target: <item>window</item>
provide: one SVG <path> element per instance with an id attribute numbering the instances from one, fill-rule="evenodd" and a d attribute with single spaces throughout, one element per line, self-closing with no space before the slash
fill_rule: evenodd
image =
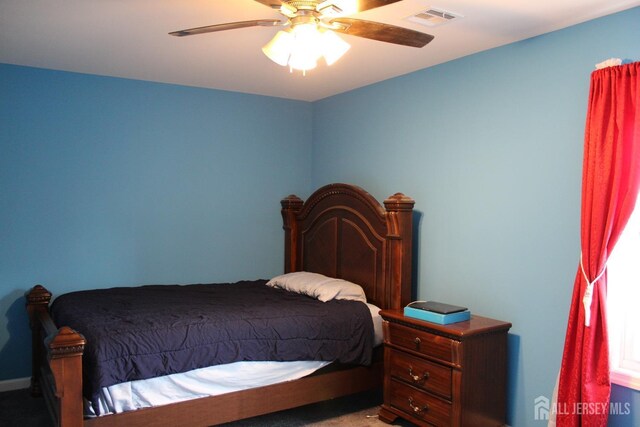
<path id="1" fill-rule="evenodd" d="M 611 382 L 640 391 L 640 311 L 638 307 L 640 300 L 640 197 L 633 213 L 607 263 L 608 284 L 607 311 L 611 368 Z"/>

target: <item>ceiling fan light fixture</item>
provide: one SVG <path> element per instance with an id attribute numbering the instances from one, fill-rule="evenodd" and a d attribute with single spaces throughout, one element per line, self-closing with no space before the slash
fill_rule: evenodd
<path id="1" fill-rule="evenodd" d="M 289 61 L 293 47 L 294 41 L 294 36 L 290 32 L 281 30 L 262 48 L 263 53 L 270 59 L 281 66 L 287 66 Z"/>
<path id="2" fill-rule="evenodd" d="M 289 65 L 292 69 L 296 69 L 304 72 L 316 67 L 317 61 L 322 54 L 321 49 L 322 39 L 315 22 L 308 22 L 293 26 L 292 31 L 294 40 L 289 61 Z"/>
<path id="3" fill-rule="evenodd" d="M 282 66 L 288 66 L 292 69 L 303 71 L 314 69 L 317 65 L 317 61 L 322 54 L 320 50 L 320 35 L 316 30 L 305 25 L 303 25 L 288 31 L 279 31 L 273 39 L 262 48 L 263 52 L 269 59 Z"/>
<path id="4" fill-rule="evenodd" d="M 324 56 L 326 63 L 330 66 L 338 60 L 349 50 L 351 46 L 334 32 L 330 30 L 326 30 L 322 35 L 322 40 L 321 44 L 322 50 L 322 55 Z"/>
<path id="5" fill-rule="evenodd" d="M 324 57 L 327 65 L 331 65 L 339 59 L 350 49 L 350 45 L 332 31 L 320 29 L 318 20 L 312 16 L 302 15 L 293 20 L 290 30 L 279 31 L 270 42 L 262 48 L 265 55 L 273 61 L 282 66 L 289 66 L 291 70 L 300 70 L 304 73 L 308 70 L 315 68 L 320 57 Z"/>
<path id="6" fill-rule="evenodd" d="M 291 70 L 295 69 L 303 72 L 303 75 L 308 70 L 314 69 L 317 65 L 317 61 L 318 57 L 312 53 L 300 52 L 296 54 L 292 54 L 289 60 L 289 66 Z"/>

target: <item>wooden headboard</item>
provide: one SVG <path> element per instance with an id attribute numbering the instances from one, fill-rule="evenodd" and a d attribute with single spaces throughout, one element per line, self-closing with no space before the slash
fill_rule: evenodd
<path id="1" fill-rule="evenodd" d="M 414 200 L 398 192 L 385 200 L 383 207 L 367 192 L 356 186 L 345 184 L 330 184 L 319 189 L 310 196 L 306 202 L 294 195 L 289 196 L 281 201 L 285 235 L 285 272 L 308 271 L 344 279 L 361 285 L 365 290 L 368 301 L 382 308 L 400 308 L 411 302 L 412 242 L 412 223 Z"/>

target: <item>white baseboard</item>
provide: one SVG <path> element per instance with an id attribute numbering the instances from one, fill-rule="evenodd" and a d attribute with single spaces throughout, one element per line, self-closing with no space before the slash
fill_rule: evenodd
<path id="1" fill-rule="evenodd" d="M 22 389 L 28 388 L 30 385 L 30 377 L 26 377 L 24 378 L 20 378 L 0 381 L 0 392 L 12 391 Z"/>

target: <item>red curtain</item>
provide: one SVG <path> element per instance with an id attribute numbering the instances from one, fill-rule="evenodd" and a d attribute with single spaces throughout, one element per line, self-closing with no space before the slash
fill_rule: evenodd
<path id="1" fill-rule="evenodd" d="M 581 214 L 581 262 L 575 279 L 558 387 L 557 412 L 557 426 L 606 426 L 609 412 L 610 387 L 608 341 L 605 304 L 607 287 L 606 262 L 620 234 L 633 211 L 640 183 L 640 62 L 607 68 L 592 72 L 584 144 Z M 592 301 L 588 301 L 592 289 Z"/>

